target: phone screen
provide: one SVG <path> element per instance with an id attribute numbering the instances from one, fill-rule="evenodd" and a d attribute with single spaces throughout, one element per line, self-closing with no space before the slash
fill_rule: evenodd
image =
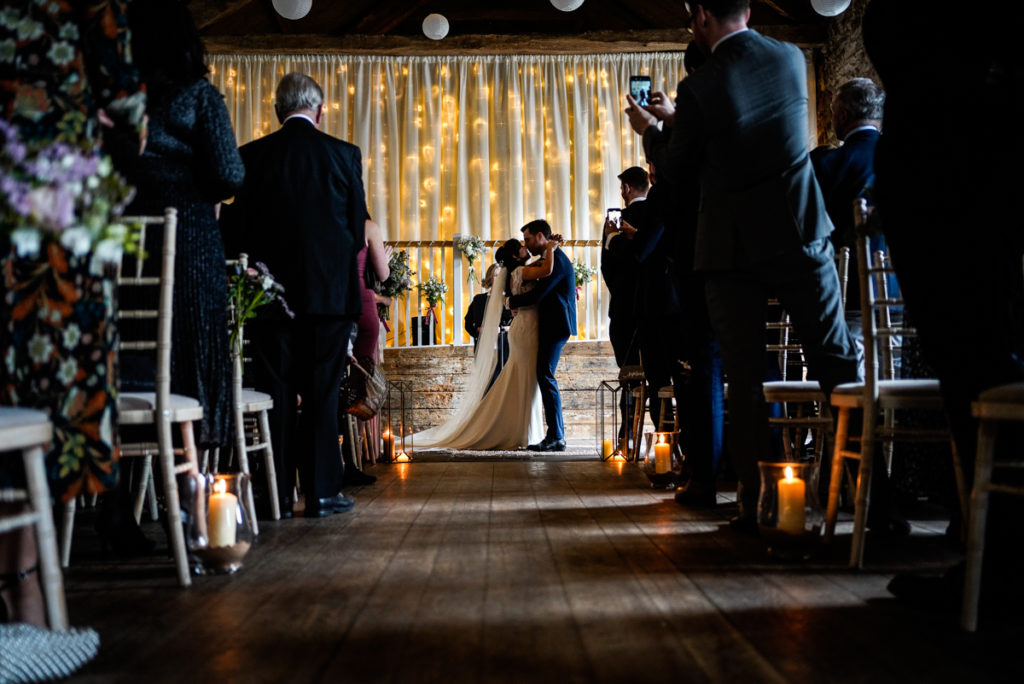
<path id="1" fill-rule="evenodd" d="M 639 106 L 645 106 L 650 104 L 651 86 L 651 77 L 635 75 L 630 77 L 630 94 Z"/>
<path id="2" fill-rule="evenodd" d="M 621 227 L 621 209 L 617 208 L 609 208 L 607 211 L 607 216 L 610 222 L 614 224 L 617 227 Z"/>

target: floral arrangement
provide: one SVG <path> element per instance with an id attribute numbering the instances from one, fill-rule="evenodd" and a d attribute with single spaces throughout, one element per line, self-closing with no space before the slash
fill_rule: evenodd
<path id="1" fill-rule="evenodd" d="M 378 284 L 377 293 L 393 299 L 404 294 L 412 289 L 411 279 L 412 273 L 409 263 L 409 253 L 405 250 L 399 250 L 392 253 L 389 263 L 389 277 L 384 281 Z M 378 315 L 387 328 L 387 320 L 390 316 L 389 307 L 378 303 Z"/>
<path id="2" fill-rule="evenodd" d="M 590 266 L 577 258 L 573 263 L 575 278 L 575 286 L 578 288 L 582 287 L 591 281 L 597 273 L 597 268 Z"/>
<path id="3" fill-rule="evenodd" d="M 421 297 L 425 298 L 431 308 L 444 299 L 443 295 L 448 291 L 448 286 L 443 282 L 438 280 L 433 276 L 426 281 L 418 285 Z"/>
<path id="4" fill-rule="evenodd" d="M 55 240 L 76 257 L 92 254 L 91 270 L 99 274 L 104 263 L 119 262 L 124 251 L 134 252 L 137 248 L 137 236 L 141 226 L 112 222 L 112 218 L 121 214 L 134 195 L 134 190 L 113 169 L 109 158 L 101 154 L 98 147 L 78 147 L 62 142 L 51 142 L 33 149 L 18 140 L 16 127 L 0 119 L 0 135 L 3 139 L 0 151 L 0 220 L 10 232 L 10 240 L 18 258 L 35 258 L 45 241 Z"/>
<path id="5" fill-rule="evenodd" d="M 236 264 L 236 271 L 229 276 L 228 294 L 234 313 L 231 336 L 231 350 L 235 350 L 245 323 L 256 316 L 257 309 L 274 301 L 278 301 L 288 318 L 294 318 L 295 314 L 291 311 L 283 297 L 284 287 L 276 281 L 264 263 L 256 262 L 254 267 L 243 268 Z"/>
<path id="6" fill-rule="evenodd" d="M 475 236 L 468 236 L 456 235 L 453 240 L 455 248 L 462 252 L 466 259 L 469 266 L 467 280 L 467 282 L 473 282 L 476 277 L 476 272 L 474 266 L 475 262 L 483 252 L 484 248 L 484 242 L 482 238 Z"/>

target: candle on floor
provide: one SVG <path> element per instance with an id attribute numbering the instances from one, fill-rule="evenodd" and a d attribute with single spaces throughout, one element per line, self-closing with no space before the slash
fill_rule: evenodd
<path id="1" fill-rule="evenodd" d="M 236 496 L 226 491 L 226 484 L 225 480 L 217 479 L 214 484 L 214 491 L 209 498 L 208 524 L 209 528 L 209 542 L 211 547 L 220 547 L 233 546 L 236 541 L 236 514 L 238 502 Z"/>
<path id="2" fill-rule="evenodd" d="M 805 526 L 805 481 L 798 477 L 794 477 L 792 467 L 786 466 L 785 471 L 785 477 L 778 482 L 778 529 L 791 534 L 803 534 Z"/>
<path id="3" fill-rule="evenodd" d="M 411 458 L 403 451 L 396 456 L 395 461 L 398 462 L 408 462 Z"/>
<path id="4" fill-rule="evenodd" d="M 382 435 L 383 442 L 382 455 L 382 459 L 388 462 L 394 461 L 394 452 L 395 442 L 394 437 L 389 429 L 385 429 Z"/>
<path id="5" fill-rule="evenodd" d="M 655 456 L 655 470 L 656 474 L 660 474 L 667 473 L 671 468 L 671 445 L 665 442 L 665 436 L 661 433 L 657 433 L 657 441 L 654 446 Z"/>
<path id="6" fill-rule="evenodd" d="M 612 454 L 614 449 L 613 440 L 608 439 L 604 439 L 602 443 L 602 458 L 605 459 L 609 458 Z"/>

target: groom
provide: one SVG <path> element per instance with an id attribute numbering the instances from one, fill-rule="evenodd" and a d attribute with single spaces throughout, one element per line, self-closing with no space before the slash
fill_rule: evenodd
<path id="1" fill-rule="evenodd" d="M 537 363 L 537 378 L 541 393 L 547 426 L 546 436 L 540 443 L 528 446 L 533 451 L 564 451 L 566 447 L 559 389 L 555 377 L 555 372 L 561 352 L 569 337 L 576 332 L 575 274 L 573 266 L 563 251 L 557 249 L 551 254 L 554 260 L 553 271 L 550 276 L 540 279 L 531 291 L 510 297 L 508 301 L 508 308 L 513 309 L 537 304 L 539 316 L 539 339 Z M 524 243 L 531 254 L 542 255 L 552 233 L 550 225 L 545 220 L 534 220 L 523 227 Z"/>

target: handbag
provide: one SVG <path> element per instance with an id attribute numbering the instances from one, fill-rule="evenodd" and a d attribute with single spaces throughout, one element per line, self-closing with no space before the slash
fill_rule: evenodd
<path id="1" fill-rule="evenodd" d="M 350 372 L 341 385 L 339 392 L 339 406 L 344 408 L 345 412 L 353 415 L 362 420 L 368 420 L 374 417 L 380 410 L 386 398 L 387 392 L 387 380 L 379 365 L 374 363 L 370 357 L 361 358 L 362 365 L 355 359 L 350 357 Z"/>

